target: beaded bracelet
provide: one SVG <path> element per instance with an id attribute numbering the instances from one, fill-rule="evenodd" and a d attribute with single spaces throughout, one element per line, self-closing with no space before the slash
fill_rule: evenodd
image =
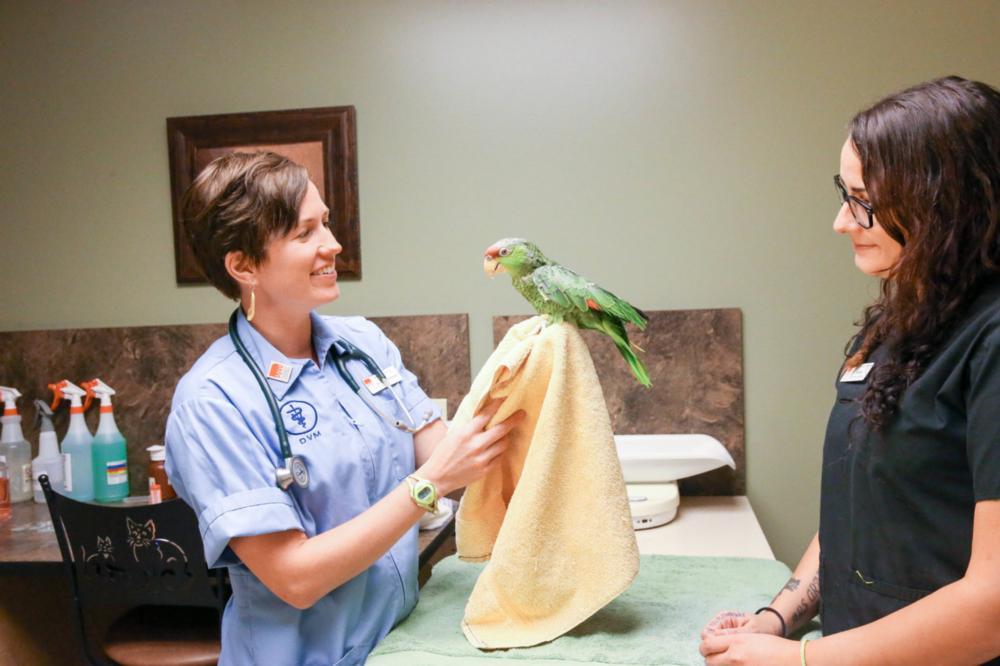
<path id="1" fill-rule="evenodd" d="M 755 611 L 755 615 L 759 614 L 765 611 L 770 612 L 777 616 L 780 622 L 781 630 L 781 637 L 783 638 L 787 636 L 787 628 L 786 623 L 783 617 L 780 612 L 773 608 L 769 606 L 765 606 Z"/>

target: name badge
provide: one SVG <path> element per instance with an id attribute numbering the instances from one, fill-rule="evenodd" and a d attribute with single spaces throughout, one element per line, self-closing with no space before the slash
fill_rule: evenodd
<path id="1" fill-rule="evenodd" d="M 860 365 L 853 369 L 846 371 L 842 376 L 840 380 L 842 382 L 859 382 L 864 381 L 874 365 L 874 362 L 868 362 Z"/>
<path id="2" fill-rule="evenodd" d="M 381 380 L 375 375 L 371 375 L 364 378 L 362 382 L 369 392 L 374 395 L 385 389 L 385 386 Z"/>
<path id="3" fill-rule="evenodd" d="M 384 369 L 384 373 L 386 376 L 386 382 L 390 387 L 401 382 L 402 378 L 397 368 L 390 366 Z"/>
<path id="4" fill-rule="evenodd" d="M 267 378 L 286 383 L 289 381 L 292 370 L 292 366 L 275 361 L 268 366 Z"/>

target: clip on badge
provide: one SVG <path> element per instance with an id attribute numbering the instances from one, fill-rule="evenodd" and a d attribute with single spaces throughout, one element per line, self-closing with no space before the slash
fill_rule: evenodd
<path id="1" fill-rule="evenodd" d="M 385 384 L 375 375 L 369 375 L 361 381 L 371 394 L 376 394 L 385 389 Z"/>
<path id="2" fill-rule="evenodd" d="M 842 382 L 860 382 L 865 380 L 874 365 L 874 362 L 867 362 L 847 371 L 843 374 L 840 380 Z"/>
<path id="3" fill-rule="evenodd" d="M 386 378 L 386 383 L 390 386 L 396 385 L 402 381 L 402 378 L 397 368 L 393 366 L 388 366 L 384 371 Z"/>
<path id="4" fill-rule="evenodd" d="M 275 361 L 273 361 L 269 366 L 267 373 L 267 378 L 286 383 L 289 381 L 292 371 L 292 367 L 289 365 Z"/>

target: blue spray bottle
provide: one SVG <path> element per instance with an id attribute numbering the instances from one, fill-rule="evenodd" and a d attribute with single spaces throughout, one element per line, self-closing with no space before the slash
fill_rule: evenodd
<path id="1" fill-rule="evenodd" d="M 64 494 L 76 500 L 89 501 L 94 499 L 93 476 L 92 443 L 93 438 L 85 422 L 82 400 L 86 394 L 84 390 L 67 380 L 56 383 L 48 385 L 55 395 L 52 407 L 56 408 L 62 399 L 70 400 L 70 421 L 68 430 L 61 443 L 65 467 L 64 472 Z"/>
<path id="2" fill-rule="evenodd" d="M 93 440 L 94 496 L 97 502 L 109 502 L 122 500 L 129 495 L 129 489 L 127 469 L 126 440 L 117 428 L 114 416 L 111 398 L 116 392 L 97 377 L 91 381 L 81 383 L 88 393 L 88 401 L 93 396 L 99 397 L 101 402 L 99 424 Z"/>

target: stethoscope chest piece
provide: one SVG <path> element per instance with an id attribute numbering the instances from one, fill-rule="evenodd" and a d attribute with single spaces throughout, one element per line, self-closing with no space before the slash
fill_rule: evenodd
<path id="1" fill-rule="evenodd" d="M 285 459 L 285 465 L 275 469 L 276 483 L 283 490 L 287 490 L 293 483 L 299 487 L 304 489 L 308 487 L 309 483 L 309 474 L 304 459 L 296 454 Z"/>

